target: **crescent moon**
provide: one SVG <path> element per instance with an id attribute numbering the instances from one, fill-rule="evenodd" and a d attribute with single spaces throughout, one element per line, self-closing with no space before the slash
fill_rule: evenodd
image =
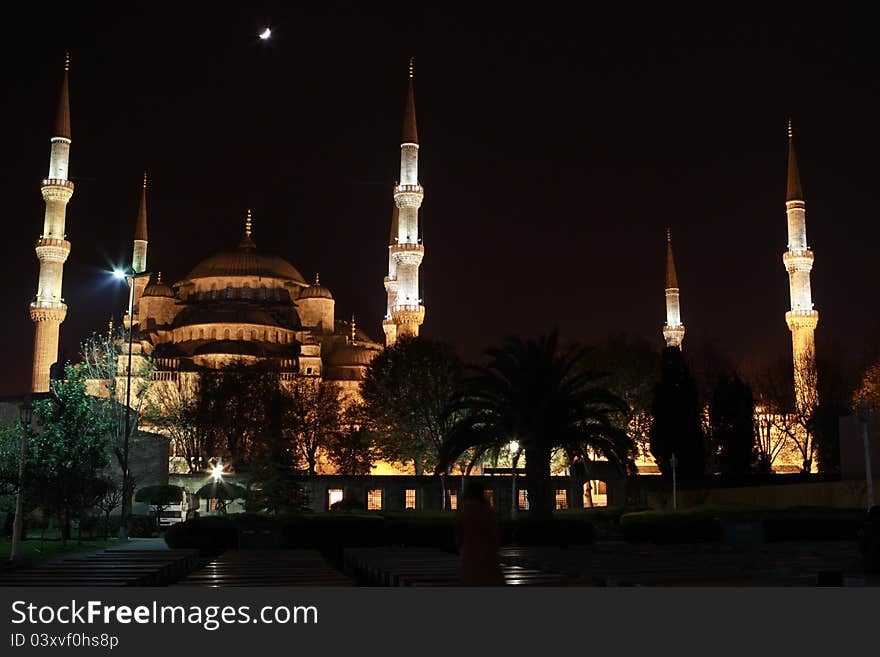
<path id="1" fill-rule="evenodd" d="M 268 40 L 271 35 L 271 31 L 270 28 L 266 27 L 263 32 L 259 34 L 259 38 L 263 40 Z"/>

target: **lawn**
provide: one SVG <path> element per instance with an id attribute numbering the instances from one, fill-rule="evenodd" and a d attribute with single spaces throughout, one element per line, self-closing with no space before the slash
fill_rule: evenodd
<path id="1" fill-rule="evenodd" d="M 78 540 L 74 538 L 70 539 L 66 545 L 56 536 L 48 537 L 42 541 L 36 536 L 23 541 L 21 553 L 24 560 L 41 561 L 65 554 L 71 554 L 96 550 L 121 545 L 129 541 L 121 541 L 117 538 L 101 539 L 86 539 Z M 11 552 L 11 541 L 5 536 L 0 542 L 0 559 L 7 560 Z"/>

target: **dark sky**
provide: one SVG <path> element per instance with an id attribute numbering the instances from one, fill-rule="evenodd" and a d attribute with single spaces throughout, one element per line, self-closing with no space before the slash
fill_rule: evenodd
<path id="1" fill-rule="evenodd" d="M 72 179 L 77 186 L 66 217 L 73 249 L 63 277 L 69 317 L 62 326 L 62 345 L 69 350 L 124 309 L 127 295 L 103 273 L 114 263 L 128 263 L 142 171 L 149 170 L 149 267 L 176 281 L 211 252 L 238 242 L 246 208 L 253 207 L 255 243 L 288 259 L 310 280 L 317 270 L 337 299 L 337 317 L 356 315 L 359 324 L 380 341 L 389 230 L 408 57 L 415 55 L 425 256 L 421 270 L 427 313 L 423 334 L 452 341 L 468 359 L 508 334 L 534 335 L 558 324 L 568 338 L 591 342 L 619 330 L 662 343 L 664 230 L 671 225 L 679 271 L 686 349 L 713 342 L 738 362 L 789 354 L 787 277 L 780 259 L 787 243 L 784 204 L 787 117 L 792 115 L 807 204 L 808 239 L 817 256 L 812 278 L 820 349 L 855 363 L 877 342 L 878 187 L 875 155 L 880 149 L 878 64 L 873 19 L 841 4 L 813 16 L 801 8 L 749 13 L 742 8 L 651 12 L 629 4 L 618 14 L 549 3 L 425 7 L 420 3 L 249 7 L 182 3 L 106 5 L 3 9 L 0 189 L 3 201 L 3 393 L 22 391 L 29 383 L 33 331 L 26 307 L 35 292 L 38 266 L 32 247 L 44 220 L 38 182 L 44 177 L 65 49 L 71 50 Z M 265 24 L 274 30 L 269 43 L 255 37 Z"/>

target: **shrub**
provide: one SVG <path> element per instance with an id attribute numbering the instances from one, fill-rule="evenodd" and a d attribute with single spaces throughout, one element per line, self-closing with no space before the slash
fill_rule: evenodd
<path id="1" fill-rule="evenodd" d="M 171 526 L 165 533 L 165 542 L 172 548 L 197 549 L 202 556 L 215 556 L 226 550 L 237 547 L 237 533 L 235 525 L 230 519 L 218 516 L 205 516 L 191 519 Z"/>

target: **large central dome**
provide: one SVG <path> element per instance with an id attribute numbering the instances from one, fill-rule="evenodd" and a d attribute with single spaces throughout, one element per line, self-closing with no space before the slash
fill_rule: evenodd
<path id="1" fill-rule="evenodd" d="M 290 280 L 305 286 L 305 281 L 299 271 L 290 263 L 278 256 L 257 251 L 255 246 L 248 236 L 235 250 L 223 251 L 210 256 L 194 267 L 187 278 L 191 279 L 231 276 L 254 276 Z"/>

